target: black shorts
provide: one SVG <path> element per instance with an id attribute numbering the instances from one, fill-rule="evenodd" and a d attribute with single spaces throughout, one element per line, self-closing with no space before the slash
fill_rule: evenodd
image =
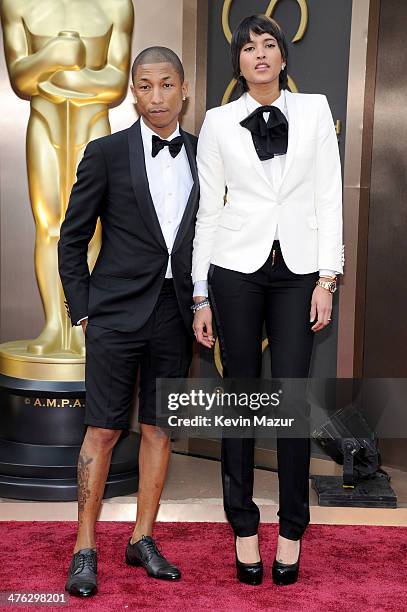
<path id="1" fill-rule="evenodd" d="M 110 429 L 128 429 L 130 413 L 133 403 L 137 374 L 140 367 L 139 410 L 139 422 L 156 425 L 156 378 L 182 378 L 187 376 L 192 356 L 192 337 L 187 331 L 180 312 L 172 281 L 166 280 L 153 313 L 143 328 L 135 332 L 122 332 L 88 324 L 86 331 L 86 362 L 85 373 L 86 395 L 85 424 Z"/>

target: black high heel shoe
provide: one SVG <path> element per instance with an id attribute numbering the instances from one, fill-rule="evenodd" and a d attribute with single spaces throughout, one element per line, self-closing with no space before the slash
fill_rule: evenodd
<path id="1" fill-rule="evenodd" d="M 237 576 L 238 580 L 243 583 L 251 585 L 259 585 L 262 583 L 263 575 L 263 564 L 261 559 L 259 562 L 253 563 L 244 563 L 239 560 L 237 554 L 236 544 L 236 540 L 237 536 L 235 534 L 235 553 Z"/>
<path id="2" fill-rule="evenodd" d="M 298 558 L 296 563 L 292 564 L 284 564 L 280 562 L 275 558 L 273 563 L 272 570 L 272 576 L 274 584 L 279 585 L 287 585 L 295 583 L 298 579 L 300 562 L 301 548 L 301 539 L 300 542 L 300 546 Z"/>

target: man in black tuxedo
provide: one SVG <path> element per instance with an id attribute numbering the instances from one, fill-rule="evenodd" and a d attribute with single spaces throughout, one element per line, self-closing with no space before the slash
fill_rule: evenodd
<path id="1" fill-rule="evenodd" d="M 65 588 L 73 595 L 88 596 L 97 592 L 95 527 L 111 459 L 112 450 L 122 431 L 127 429 L 137 371 L 140 366 L 139 418 L 141 430 L 139 462 L 140 474 L 136 524 L 124 554 L 127 564 L 144 566 L 149 576 L 168 580 L 181 578 L 179 570 L 160 553 L 151 535 L 170 456 L 170 441 L 167 433 L 156 424 L 156 378 L 187 377 L 192 354 L 192 291 L 191 270 L 192 246 L 199 191 L 195 158 L 197 138 L 180 129 L 178 119 L 188 92 L 181 62 L 175 53 L 164 47 L 152 47 L 139 54 L 132 67 L 133 93 L 141 118 L 130 128 L 91 142 L 87 145 L 71 195 L 58 246 L 60 274 L 72 323 L 82 325 L 86 339 L 86 433 L 78 460 L 78 534 Z M 102 225 L 102 246 L 92 274 L 88 269 L 87 250 L 99 217 Z"/>

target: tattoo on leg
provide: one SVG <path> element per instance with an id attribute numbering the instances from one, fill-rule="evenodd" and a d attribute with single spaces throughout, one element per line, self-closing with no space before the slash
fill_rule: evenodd
<path id="1" fill-rule="evenodd" d="M 82 451 L 79 456 L 78 463 L 77 481 L 78 505 L 79 514 L 83 512 L 87 500 L 90 496 L 90 491 L 88 487 L 89 481 L 89 464 L 93 461 L 93 457 L 87 457 Z"/>

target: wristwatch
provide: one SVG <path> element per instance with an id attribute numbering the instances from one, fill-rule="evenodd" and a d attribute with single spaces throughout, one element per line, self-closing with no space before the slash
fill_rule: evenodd
<path id="1" fill-rule="evenodd" d="M 316 282 L 316 285 L 321 287 L 327 290 L 331 293 L 333 294 L 337 289 L 337 283 L 336 278 L 333 279 L 329 281 L 323 280 L 322 281 L 321 278 Z"/>

